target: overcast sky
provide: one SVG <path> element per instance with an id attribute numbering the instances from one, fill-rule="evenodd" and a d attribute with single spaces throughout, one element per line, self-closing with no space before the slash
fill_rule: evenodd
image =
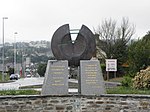
<path id="1" fill-rule="evenodd" d="M 28 41 L 46 40 L 50 41 L 53 34 L 58 27 L 62 25 L 67 23 L 71 25 L 69 26 L 74 29 L 79 29 L 80 28 L 82 24 L 84 24 L 90 28 L 93 32 L 93 27 L 96 28 L 102 21 L 102 20 L 111 18 L 114 20 L 121 21 L 122 17 L 128 17 L 130 22 L 136 25 L 136 33 L 133 38 L 143 37 L 146 33 L 146 32 L 150 30 L 150 0 L 0 0 L 0 16 L 1 20 L 0 25 L 0 43 L 2 43 L 2 18 L 4 17 L 8 17 L 8 19 L 4 21 L 5 23 L 5 42 L 14 42 L 14 33 L 17 32 L 19 33 L 16 36 L 16 40 L 21 42 L 26 41 L 30 42 Z"/>

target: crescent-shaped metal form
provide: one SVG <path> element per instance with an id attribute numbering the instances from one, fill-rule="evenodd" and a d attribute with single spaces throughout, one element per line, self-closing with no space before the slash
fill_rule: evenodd
<path id="1" fill-rule="evenodd" d="M 69 62 L 69 66 L 79 66 L 80 62 L 80 60 L 87 60 L 91 59 L 94 54 L 95 54 L 96 47 L 95 38 L 94 40 L 94 35 L 89 28 L 84 25 L 82 25 L 81 29 L 80 29 L 76 39 L 74 42 L 72 41 L 69 26 L 69 24 L 65 24 L 57 29 L 53 35 L 51 42 L 51 47 L 53 54 L 57 60 L 68 60 Z"/>

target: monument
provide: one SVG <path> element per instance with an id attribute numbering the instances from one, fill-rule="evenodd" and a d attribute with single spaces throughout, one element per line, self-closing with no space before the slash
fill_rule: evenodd
<path id="1" fill-rule="evenodd" d="M 45 95 L 67 95 L 68 93 L 68 74 L 69 76 L 68 69 L 68 61 L 63 60 L 59 61 L 55 60 L 49 60 L 47 66 L 46 70 L 45 77 L 42 89 L 42 94 Z"/>
<path id="2" fill-rule="evenodd" d="M 81 60 L 80 63 L 80 78 L 81 82 L 80 83 L 81 87 L 81 91 L 80 89 L 82 95 L 97 95 L 104 94 L 105 91 L 104 86 L 103 78 L 101 70 L 100 64 L 98 60 Z"/>
<path id="3" fill-rule="evenodd" d="M 84 25 L 83 24 L 81 28 L 77 34 L 77 37 L 74 42 L 71 37 L 70 29 L 69 28 L 69 24 L 65 24 L 57 29 L 53 35 L 51 42 L 51 47 L 53 54 L 57 60 L 49 60 L 47 66 L 44 82 L 42 89 L 42 95 L 57 95 L 68 94 L 68 76 L 71 74 L 75 74 L 78 76 L 78 82 L 79 84 L 78 93 L 84 95 L 97 95 L 104 94 L 105 92 L 103 78 L 102 73 L 99 62 L 98 60 L 91 60 L 91 58 L 95 55 L 96 49 L 96 45 L 94 37 L 94 35 L 89 28 Z M 72 73 L 68 70 L 71 70 Z M 73 71 L 73 70 L 77 70 L 75 71 Z M 80 72 L 75 72 L 78 71 Z"/>

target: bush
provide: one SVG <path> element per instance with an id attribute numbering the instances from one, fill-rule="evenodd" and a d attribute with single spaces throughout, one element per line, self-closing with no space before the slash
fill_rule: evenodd
<path id="1" fill-rule="evenodd" d="M 106 65 L 104 64 L 100 64 L 102 72 L 104 79 L 105 81 L 107 79 L 106 72 Z"/>
<path id="2" fill-rule="evenodd" d="M 132 85 L 132 77 L 129 76 L 129 75 L 125 75 L 127 76 L 124 76 L 122 82 L 121 80 L 122 86 L 128 87 L 131 87 Z"/>
<path id="3" fill-rule="evenodd" d="M 133 88 L 140 89 L 150 89 L 150 67 L 148 67 L 148 68 L 144 70 L 140 70 L 140 73 L 139 71 L 135 77 L 134 76 L 133 83 Z"/>

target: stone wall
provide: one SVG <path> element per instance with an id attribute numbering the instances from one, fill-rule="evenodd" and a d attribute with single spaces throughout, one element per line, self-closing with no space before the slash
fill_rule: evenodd
<path id="1" fill-rule="evenodd" d="M 31 96 L 0 96 L 0 112 L 150 112 L 150 95 L 119 95 L 115 94 L 117 95 L 111 95 L 91 96 L 74 95 L 48 96 L 37 96 L 39 95 Z"/>

